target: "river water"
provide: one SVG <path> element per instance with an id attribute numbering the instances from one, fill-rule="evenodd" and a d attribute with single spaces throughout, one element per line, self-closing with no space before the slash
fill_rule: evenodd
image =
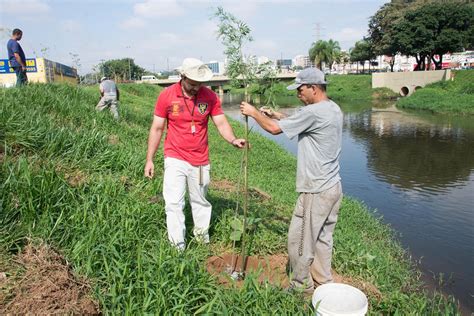
<path id="1" fill-rule="evenodd" d="M 438 286 L 442 278 L 442 291 L 453 295 L 460 301 L 464 314 L 474 310 L 473 296 L 474 289 L 474 118 L 451 117 L 398 110 L 391 104 L 368 104 L 349 100 L 337 102 L 344 113 L 343 145 L 340 163 L 344 194 L 362 200 L 369 208 L 374 209 L 399 235 L 399 240 L 418 264 L 430 286 Z M 296 140 L 290 140 L 283 135 L 272 136 L 255 125 L 252 129 L 271 139 L 296 156 L 297 148 Z M 242 120 L 237 107 L 239 96 L 225 96 L 223 103 L 225 113 L 235 119 Z M 279 110 L 291 114 L 295 108 L 283 108 Z M 249 122 L 252 126 L 256 123 L 250 118 Z"/>

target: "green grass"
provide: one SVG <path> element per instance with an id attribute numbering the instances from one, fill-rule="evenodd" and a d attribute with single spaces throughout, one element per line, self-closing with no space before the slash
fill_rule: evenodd
<path id="1" fill-rule="evenodd" d="M 94 286 L 94 293 L 103 313 L 142 314 L 146 313 L 163 314 L 307 314 L 312 313 L 310 303 L 297 295 L 289 294 L 268 284 L 258 284 L 253 277 L 248 277 L 241 288 L 226 289 L 207 273 L 205 267 L 206 258 L 220 249 L 231 249 L 229 221 L 233 218 L 237 198 L 235 194 L 215 189 L 210 189 L 209 198 L 213 206 L 211 248 L 193 242 L 189 231 L 188 250 L 179 254 L 167 241 L 163 201 L 152 200 L 161 190 L 163 159 L 161 149 L 155 160 L 157 177 L 150 181 L 143 178 L 143 171 L 147 137 L 159 88 L 145 85 L 121 85 L 120 121 L 116 122 L 108 112 L 97 113 L 94 108 L 98 100 L 98 86 L 88 88 L 49 84 L 1 90 L 0 143 L 0 206 L 0 244 L 10 256 L 21 249 L 30 237 L 41 239 L 61 250 L 77 272 L 90 278 Z M 382 293 L 382 299 L 371 298 L 370 314 L 456 314 L 455 303 L 437 293 L 433 297 L 423 292 L 419 275 L 394 237 L 393 232 L 359 202 L 345 197 L 335 235 L 334 266 L 339 273 L 372 282 Z M 287 229 L 296 197 L 294 190 L 296 161 L 294 157 L 267 139 L 252 132 L 251 141 L 249 186 L 268 192 L 273 198 L 264 201 L 255 196 L 250 201 L 250 216 L 261 219 L 252 232 L 249 249 L 252 254 L 285 253 Z M 226 180 L 238 185 L 240 175 L 241 153 L 220 138 L 215 128 L 210 127 L 210 139 L 213 181 Z M 243 129 L 237 122 L 231 122 L 237 135 L 243 135 Z"/>
<path id="2" fill-rule="evenodd" d="M 397 102 L 397 106 L 403 108 L 429 111 L 434 113 L 466 115 L 474 115 L 474 70 L 462 70 L 458 71 L 454 71 L 455 77 L 454 81 L 442 81 L 427 85 L 427 86 L 414 92 L 410 97 L 402 98 Z"/>

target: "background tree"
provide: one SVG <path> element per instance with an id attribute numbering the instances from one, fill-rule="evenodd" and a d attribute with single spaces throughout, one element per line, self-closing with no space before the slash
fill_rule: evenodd
<path id="1" fill-rule="evenodd" d="M 340 52 L 340 46 L 338 42 L 331 39 L 328 41 L 320 40 L 312 44 L 311 48 L 309 50 L 309 56 L 311 60 L 316 64 L 319 69 L 323 70 L 323 63 L 325 63 L 331 70 L 333 62 L 337 59 L 337 57 Z"/>
<path id="2" fill-rule="evenodd" d="M 390 64 L 390 68 L 393 73 L 393 69 L 395 60 L 395 56 L 398 52 L 393 40 L 395 30 L 394 29 L 394 25 L 400 21 L 406 11 L 413 2 L 403 1 L 399 0 L 384 4 L 369 20 L 368 39 L 372 47 L 371 48 L 375 55 L 386 55 L 392 57 Z"/>
<path id="3" fill-rule="evenodd" d="M 113 79 L 118 82 L 121 82 L 129 80 L 129 78 L 136 79 L 140 78 L 145 72 L 145 69 L 135 64 L 134 60 L 130 58 L 119 59 L 109 60 L 104 62 L 99 65 L 100 72 L 105 76 Z"/>
<path id="4" fill-rule="evenodd" d="M 365 61 L 369 60 L 369 64 L 370 66 L 370 61 L 376 56 L 372 50 L 372 47 L 369 41 L 365 39 L 356 42 L 354 47 L 350 49 L 350 61 L 360 63 L 363 67 L 363 71 L 361 72 L 365 72 Z M 357 67 L 357 73 L 358 71 L 358 65 Z"/>
<path id="5" fill-rule="evenodd" d="M 436 69 L 442 69 L 442 55 L 451 52 L 457 52 L 472 46 L 472 29 L 474 26 L 474 5 L 460 1 L 434 2 L 429 2 L 426 4 L 417 6 L 411 10 L 407 10 L 401 19 L 393 25 L 391 38 L 392 40 L 391 44 L 394 50 L 402 54 L 415 57 L 417 62 L 417 70 L 431 69 L 431 61 L 435 64 Z M 435 56 L 439 56 L 437 60 Z"/>

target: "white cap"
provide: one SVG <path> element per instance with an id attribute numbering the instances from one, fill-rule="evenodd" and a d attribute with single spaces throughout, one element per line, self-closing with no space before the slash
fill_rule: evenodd
<path id="1" fill-rule="evenodd" d="M 213 76 L 213 74 L 209 67 L 200 60 L 193 58 L 185 58 L 182 65 L 176 69 L 180 74 L 194 81 L 201 82 L 209 81 Z"/>

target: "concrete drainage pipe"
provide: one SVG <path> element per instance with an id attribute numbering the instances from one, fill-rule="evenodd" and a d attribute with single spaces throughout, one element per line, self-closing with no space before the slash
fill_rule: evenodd
<path id="1" fill-rule="evenodd" d="M 402 97 L 407 96 L 409 95 L 410 91 L 410 90 L 407 86 L 403 86 L 400 90 L 400 94 Z"/>

